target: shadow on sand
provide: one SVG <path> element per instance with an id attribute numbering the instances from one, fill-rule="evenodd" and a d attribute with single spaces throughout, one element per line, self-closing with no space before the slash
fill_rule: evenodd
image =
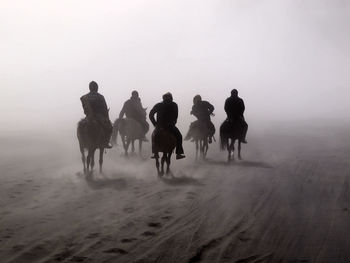
<path id="1" fill-rule="evenodd" d="M 77 175 L 82 178 L 86 180 L 88 186 L 92 189 L 96 190 L 110 188 L 117 190 L 123 190 L 127 188 L 127 181 L 123 178 L 117 178 L 115 179 L 106 177 L 104 174 L 95 174 L 91 172 L 87 174 L 79 173 Z M 118 177 L 123 176 L 127 176 L 124 174 L 118 174 Z"/>
<path id="2" fill-rule="evenodd" d="M 202 183 L 198 180 L 192 177 L 190 177 L 182 173 L 181 174 L 180 176 L 174 176 L 172 172 L 169 173 L 171 174 L 159 177 L 159 180 L 169 185 L 175 186 L 192 185 L 199 186 L 203 186 L 203 183 Z"/>
<path id="3" fill-rule="evenodd" d="M 211 165 L 230 166 L 236 166 L 251 167 L 264 168 L 269 169 L 273 168 L 273 166 L 267 163 L 258 161 L 254 161 L 238 160 L 233 160 L 229 162 L 225 161 L 219 161 L 208 159 L 207 159 L 203 161 L 203 164 Z"/>

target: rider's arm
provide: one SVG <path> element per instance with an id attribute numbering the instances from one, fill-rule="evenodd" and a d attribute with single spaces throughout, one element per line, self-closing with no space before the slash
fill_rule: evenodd
<path id="1" fill-rule="evenodd" d="M 156 114 L 157 110 L 156 107 L 157 109 L 157 105 L 155 105 L 151 110 L 149 114 L 149 118 L 153 125 L 156 126 L 157 124 L 157 123 L 154 116 Z"/>
<path id="2" fill-rule="evenodd" d="M 108 109 L 104 96 L 102 96 L 101 102 L 102 100 L 103 109 L 105 116 L 108 116 Z"/>
<path id="3" fill-rule="evenodd" d="M 229 99 L 226 99 L 224 109 L 226 113 L 227 114 L 228 114 L 229 108 Z"/>
<path id="4" fill-rule="evenodd" d="M 125 104 L 127 103 L 124 103 L 124 104 L 121 111 L 120 110 L 119 119 L 122 119 L 125 113 L 125 106 L 126 108 Z"/>
<path id="5" fill-rule="evenodd" d="M 177 122 L 178 114 L 178 107 L 176 103 L 174 103 L 174 126 Z"/>
<path id="6" fill-rule="evenodd" d="M 208 106 L 209 114 L 212 114 L 214 111 L 214 106 L 208 102 Z"/>

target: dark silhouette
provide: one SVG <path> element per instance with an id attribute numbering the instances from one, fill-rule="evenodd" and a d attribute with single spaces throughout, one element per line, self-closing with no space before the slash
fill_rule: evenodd
<path id="1" fill-rule="evenodd" d="M 152 123 L 156 128 L 160 127 L 170 133 L 175 137 L 176 141 L 176 159 L 180 159 L 185 158 L 183 149 L 182 144 L 182 136 L 180 132 L 176 126 L 178 115 L 178 108 L 177 103 L 173 102 L 173 98 L 171 93 L 167 93 L 163 95 L 163 102 L 158 103 L 154 106 L 150 112 L 149 117 Z M 154 144 L 152 139 L 152 148 L 153 156 L 150 158 L 158 158 L 158 153 L 155 149 Z M 157 114 L 157 120 L 155 120 L 155 114 Z"/>
<path id="2" fill-rule="evenodd" d="M 225 120 L 220 127 L 220 146 L 221 150 L 223 150 L 227 149 L 228 151 L 228 162 L 235 158 L 233 157 L 234 145 L 235 141 L 238 140 L 238 157 L 241 161 L 241 140 L 238 138 L 241 138 L 242 130 L 240 126 L 236 122 L 228 120 Z"/>
<path id="3" fill-rule="evenodd" d="M 77 131 L 77 135 L 79 143 L 82 160 L 84 169 L 84 173 L 86 173 L 93 170 L 94 166 L 94 156 L 96 149 L 99 149 L 100 156 L 99 157 L 99 165 L 100 173 L 102 173 L 103 156 L 105 145 L 105 134 L 101 125 L 96 122 L 88 122 L 87 119 L 82 119 L 78 124 Z M 85 158 L 85 148 L 88 152 L 87 158 Z"/>
<path id="4" fill-rule="evenodd" d="M 197 121 L 191 123 L 190 128 L 185 138 L 185 140 L 187 140 L 191 139 L 193 129 L 199 128 L 195 126 L 202 126 L 202 128 L 206 128 L 204 129 L 208 131 L 208 142 L 210 143 L 212 142 L 212 138 L 215 133 L 215 127 L 211 121 L 210 115 L 214 116 L 213 112 L 214 110 L 214 106 L 207 101 L 203 101 L 200 95 L 196 95 L 193 99 L 194 106 L 193 104 L 190 114 L 194 115 L 197 119 Z"/>
<path id="5" fill-rule="evenodd" d="M 203 101 L 200 95 L 196 95 L 193 99 L 194 104 L 190 113 L 195 116 L 197 120 L 191 123 L 189 130 L 184 140 L 190 140 L 194 141 L 196 146 L 196 160 L 198 157 L 198 150 L 202 158 L 205 158 L 208 150 L 209 146 L 208 144 L 212 142 L 212 138 L 215 133 L 215 127 L 211 121 L 210 116 L 213 115 L 214 106 L 207 101 Z"/>
<path id="6" fill-rule="evenodd" d="M 128 150 L 131 143 L 132 150 L 132 154 L 133 153 L 135 152 L 135 148 L 134 144 L 136 140 L 139 140 L 139 153 L 141 156 L 143 137 L 144 139 L 144 130 L 140 122 L 137 122 L 136 120 L 129 118 L 124 118 L 122 119 L 116 119 L 113 126 L 112 139 L 111 137 L 112 144 L 116 145 L 117 144 L 117 140 L 118 132 L 120 133 L 121 138 L 125 152 L 125 156 L 128 156 Z"/>
<path id="7" fill-rule="evenodd" d="M 191 137 L 195 144 L 196 148 L 196 161 L 198 158 L 198 153 L 200 153 L 200 155 L 204 160 L 206 157 L 209 146 L 209 137 L 211 132 L 208 127 L 207 124 L 199 121 L 195 121 L 197 122 L 191 129 L 190 127 Z"/>
<path id="8" fill-rule="evenodd" d="M 98 84 L 94 81 L 89 82 L 89 88 L 90 92 L 80 98 L 86 117 L 85 119 L 89 127 L 97 126 L 101 126 L 102 128 L 104 147 L 106 148 L 110 148 L 112 147 L 109 142 L 112 131 L 112 125 L 109 119 L 109 112 L 104 96 L 98 93 Z"/>
<path id="9" fill-rule="evenodd" d="M 146 120 L 146 108 L 143 108 L 141 101 L 141 100 L 137 91 L 132 91 L 131 98 L 125 102 L 119 115 L 119 119 L 122 119 L 124 115 L 128 118 L 136 121 L 139 122 L 143 131 L 143 135 L 142 140 L 147 141 L 146 137 L 145 139 L 145 134 L 147 133 L 149 129 L 149 125 L 147 121 Z"/>
<path id="10" fill-rule="evenodd" d="M 158 125 L 154 130 L 152 134 L 152 149 L 156 163 L 158 174 L 160 176 L 164 175 L 164 164 L 166 163 L 167 167 L 166 168 L 166 174 L 170 174 L 170 169 L 171 157 L 176 145 L 176 139 L 174 135 L 168 130 L 162 126 Z M 160 166 L 159 157 L 159 152 L 163 153 L 161 160 L 161 164 Z"/>
<path id="11" fill-rule="evenodd" d="M 231 91 L 231 95 L 230 97 L 226 99 L 224 108 L 227 115 L 227 121 L 232 122 L 237 126 L 237 128 L 241 130 L 241 133 L 239 138 L 240 142 L 245 143 L 247 143 L 246 138 L 247 131 L 248 129 L 248 125 L 245 120 L 243 115 L 245 110 L 245 108 L 244 101 L 239 97 L 238 96 L 238 92 L 235 88 Z"/>

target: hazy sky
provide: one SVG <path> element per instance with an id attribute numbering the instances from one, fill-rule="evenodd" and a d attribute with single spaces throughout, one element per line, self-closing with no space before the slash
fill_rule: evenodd
<path id="1" fill-rule="evenodd" d="M 5 129 L 51 126 L 55 124 L 74 125 L 83 114 L 79 97 L 88 91 L 88 82 L 95 79 L 99 84 L 101 93 L 105 96 L 110 108 L 111 119 L 115 119 L 124 101 L 129 98 L 132 90 L 137 89 L 141 95 L 144 106 L 150 108 L 159 101 L 164 92 L 171 91 L 180 109 L 179 121 L 188 125 L 190 120 L 189 113 L 193 96 L 198 93 L 215 105 L 217 114 L 216 122 L 223 120 L 223 103 L 232 88 L 237 88 L 247 107 L 246 115 L 249 122 L 261 120 L 290 120 L 337 117 L 349 119 L 350 106 L 350 2 L 346 0 L 165 0 L 138 0 L 90 1 L 84 0 L 36 1 L 1 0 L 0 17 L 0 85 L 1 89 L 0 104 L 0 128 Z"/>

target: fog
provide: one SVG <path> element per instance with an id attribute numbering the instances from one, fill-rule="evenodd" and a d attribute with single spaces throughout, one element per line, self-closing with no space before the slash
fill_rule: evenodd
<path id="1" fill-rule="evenodd" d="M 192 119 L 189 114 L 193 96 L 199 94 L 216 106 L 214 122 L 219 124 L 224 118 L 223 104 L 231 89 L 236 88 L 246 104 L 246 117 L 249 123 L 268 123 L 272 121 L 348 120 L 350 89 L 350 31 L 350 2 L 338 0 L 283 1 L 229 0 L 158 1 L 154 0 L 114 1 L 17 1 L 9 0 L 1 2 L 0 17 L 0 84 L 1 89 L 0 106 L 0 124 L 2 130 L 26 130 L 49 129 L 59 127 L 75 127 L 75 123 L 83 116 L 79 98 L 88 91 L 88 83 L 92 80 L 97 81 L 110 109 L 111 120 L 116 118 L 124 101 L 129 98 L 132 90 L 138 90 L 144 106 L 150 108 L 161 99 L 163 93 L 170 91 L 179 106 L 179 127 L 187 127 Z"/>

